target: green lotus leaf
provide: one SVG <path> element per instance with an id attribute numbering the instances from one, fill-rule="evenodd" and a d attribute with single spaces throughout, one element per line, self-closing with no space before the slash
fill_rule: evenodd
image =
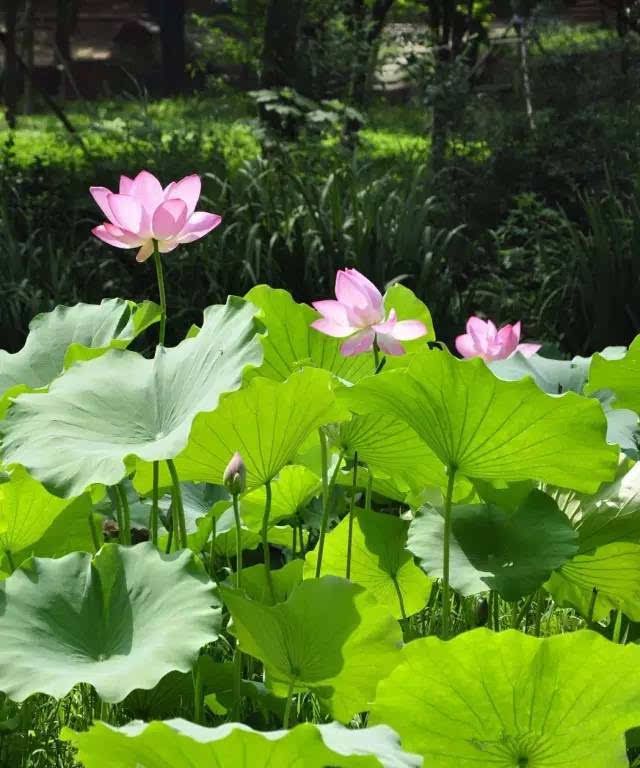
<path id="1" fill-rule="evenodd" d="M 220 621 L 220 612 L 213 585 L 189 551 L 163 556 L 148 542 L 129 548 L 106 544 L 94 558 L 89 554 L 73 553 L 58 559 L 32 558 L 0 584 L 0 689 L 11 699 L 21 701 L 37 691 L 60 699 L 80 682 L 92 684 L 101 698 L 108 702 L 121 702 L 133 689 L 154 687 L 169 671 L 190 671 L 203 645 L 216 639 Z"/>
<path id="2" fill-rule="evenodd" d="M 57 557 L 76 550 L 93 551 L 93 541 L 89 523 L 92 512 L 91 497 L 87 494 L 75 499 L 65 500 L 49 494 L 43 486 L 33 479 L 21 468 L 15 468 L 9 481 L 0 485 L 0 573 L 10 574 L 12 566 L 18 566 L 26 559 L 33 555 L 48 557 Z"/>
<path id="3" fill-rule="evenodd" d="M 376 476 L 382 475 L 404 483 L 411 488 L 422 488 L 426 486 L 446 485 L 446 476 L 442 463 L 410 426 L 397 417 L 383 414 L 355 416 L 340 425 L 337 443 L 347 456 L 352 458 L 357 451 L 359 461 L 364 462 Z"/>
<path id="4" fill-rule="evenodd" d="M 594 355 L 590 371 L 588 384 L 584 390 L 588 393 L 592 393 L 602 390 L 612 390 L 615 396 L 614 407 L 628 409 L 640 414 L 640 390 L 638 383 L 640 372 L 640 336 L 637 336 L 630 346 L 625 356 L 620 359 L 611 359 L 599 354 Z"/>
<path id="5" fill-rule="evenodd" d="M 325 369 L 347 381 L 356 381 L 373 372 L 372 358 L 365 355 L 345 357 L 340 354 L 341 340 L 329 337 L 311 329 L 311 323 L 320 315 L 307 304 L 298 304 L 286 290 L 274 289 L 266 285 L 258 285 L 250 290 L 245 298 L 260 309 L 260 317 L 269 332 L 261 338 L 264 349 L 264 362 L 255 374 L 280 381 L 287 379 L 291 373 L 305 366 L 312 366 Z"/>
<path id="6" fill-rule="evenodd" d="M 241 592 L 220 586 L 224 601 L 233 618 L 233 631 L 239 639 L 241 649 L 264 662 L 268 685 L 277 696 L 286 696 L 292 685 L 294 691 L 312 690 L 337 720 L 346 722 L 356 713 L 367 709 L 374 695 L 377 682 L 386 676 L 399 660 L 402 635 L 398 622 L 361 586 L 333 576 L 325 576 L 318 580 L 306 580 L 296 587 L 285 602 L 270 607 L 249 599 Z"/>
<path id="7" fill-rule="evenodd" d="M 236 532 L 235 519 L 232 506 L 225 502 L 218 502 L 214 507 L 211 514 L 205 519 L 211 521 L 212 516 L 216 520 L 214 554 L 227 559 L 236 558 Z M 268 532 L 268 540 L 270 544 L 284 548 L 290 546 L 292 542 L 292 529 L 288 526 L 270 525 Z M 243 550 L 253 550 L 261 545 L 261 533 L 250 529 L 243 524 L 241 519 L 241 545 Z M 212 525 L 205 526 L 205 520 L 202 520 L 202 534 L 207 533 L 207 539 L 212 529 Z"/>
<path id="8" fill-rule="evenodd" d="M 606 545 L 595 550 L 594 554 L 580 554 L 567 563 L 559 570 L 553 573 L 545 586 L 558 604 L 576 608 L 585 618 L 591 614 L 596 621 L 607 617 L 612 610 L 620 610 L 633 621 L 640 621 L 640 545 L 635 543 L 621 542 Z"/>
<path id="9" fill-rule="evenodd" d="M 318 725 L 304 723 L 288 731 L 259 732 L 241 723 L 229 723 L 213 728 L 207 728 L 182 720 L 176 719 L 163 722 L 144 723 L 135 721 L 118 729 L 97 721 L 87 732 L 77 733 L 65 728 L 62 737 L 78 748 L 78 758 L 85 768 L 138 768 L 142 765 L 157 768 L 194 768 L 198 766 L 226 766 L 230 768 L 385 768 L 420 768 L 421 760 L 416 756 L 403 752 L 396 734 L 386 726 L 356 730 L 348 729 L 337 723 Z"/>
<path id="10" fill-rule="evenodd" d="M 271 578 L 275 600 L 271 596 L 271 589 L 267 580 L 266 569 L 262 563 L 247 568 L 243 568 L 241 576 L 241 588 L 249 598 L 258 602 L 271 605 L 286 601 L 291 593 L 302 580 L 304 561 L 297 559 L 289 562 L 284 567 L 271 571 Z"/>
<path id="11" fill-rule="evenodd" d="M 427 335 L 412 341 L 402 341 L 405 354 L 400 356 L 387 356 L 385 368 L 401 367 L 406 368 L 407 362 L 413 354 L 425 350 L 428 341 L 436 340 L 435 329 L 430 311 L 424 303 L 408 288 L 400 283 L 396 283 L 388 288 L 384 296 L 384 303 L 387 313 L 394 309 L 399 320 L 421 320 L 427 329 Z"/>
<path id="12" fill-rule="evenodd" d="M 105 300 L 99 305 L 81 303 L 71 307 L 58 306 L 53 311 L 37 315 L 30 323 L 28 336 L 22 349 L 12 354 L 0 349 L 0 395 L 20 384 L 33 389 L 48 386 L 66 367 L 81 358 L 83 354 L 101 354 L 109 348 L 124 348 L 148 326 L 159 320 L 159 307 L 151 302 L 136 303 L 117 298 Z"/>
<path id="13" fill-rule="evenodd" d="M 533 592 L 546 581 L 554 570 L 564 565 L 578 550 L 578 536 L 565 515 L 550 496 L 534 489 L 515 512 L 511 513 L 493 505 L 473 505 L 455 506 L 452 511 L 452 539 L 450 547 L 450 584 L 465 596 L 496 589 L 506 600 L 514 601 Z M 444 530 L 444 519 L 439 513 L 432 511 L 413 520 L 409 529 L 408 548 L 419 559 L 424 570 L 434 578 L 442 577 L 442 565 Z"/>
<path id="14" fill-rule="evenodd" d="M 270 520 L 273 525 L 279 521 L 294 517 L 298 511 L 304 509 L 314 497 L 321 493 L 321 479 L 316 473 L 304 466 L 298 465 L 289 465 L 282 468 L 279 474 L 272 484 L 272 496 Z M 240 502 L 240 512 L 243 523 L 252 530 L 259 531 L 261 528 L 266 499 L 266 489 L 262 486 L 244 496 Z"/>
<path id="15" fill-rule="evenodd" d="M 545 395 L 529 377 L 513 383 L 498 379 L 481 359 L 459 360 L 446 352 L 435 350 L 413 356 L 407 371 L 391 371 L 367 378 L 340 392 L 340 396 L 355 412 L 393 414 L 411 426 L 444 465 L 454 467 L 469 478 L 508 481 L 535 479 L 586 492 L 595 492 L 601 483 L 612 479 L 616 472 L 618 449 L 605 442 L 606 422 L 599 403 L 572 393 L 556 396 Z"/>
<path id="16" fill-rule="evenodd" d="M 148 360 L 130 351 L 111 351 L 97 359 L 74 366 L 52 384 L 47 393 L 20 395 L 12 406 L 3 425 L 5 464 L 21 464 L 53 493 L 66 497 L 78 495 L 93 483 L 114 485 L 133 469 L 137 458 L 150 462 L 175 457 L 186 445 L 194 418 L 198 413 L 215 409 L 221 394 L 239 388 L 245 367 L 261 361 L 261 348 L 254 329 L 253 306 L 231 296 L 226 305 L 209 307 L 205 312 L 203 327 L 195 338 L 185 340 L 174 348 L 157 347 L 155 359 Z"/>
<path id="17" fill-rule="evenodd" d="M 354 517 L 352 540 L 351 571 L 350 579 L 365 588 L 397 618 L 405 618 L 421 610 L 427 604 L 432 583 L 414 563 L 412 555 L 406 548 L 409 523 L 394 516 L 360 509 Z M 326 537 L 322 563 L 322 573 L 345 577 L 349 529 L 349 520 L 346 516 Z M 314 577 L 317 558 L 317 549 L 306 556 L 305 578 Z"/>
<path id="18" fill-rule="evenodd" d="M 627 768 L 624 732 L 640 722 L 640 647 L 617 645 L 595 633 L 586 630 L 540 639 L 512 630 L 497 633 L 478 628 L 447 642 L 432 637 L 411 642 L 403 650 L 404 661 L 380 685 L 369 723 L 386 723 L 399 732 L 404 748 L 423 755 L 425 767 L 438 768 L 523 768 L 556 768 L 560 766 Z"/>
<path id="19" fill-rule="evenodd" d="M 292 461 L 306 438 L 320 426 L 338 415 L 331 376 L 328 372 L 312 368 L 306 368 L 293 374 L 284 382 L 258 377 L 251 380 L 248 386 L 223 398 L 215 412 L 202 414 L 195 419 L 187 447 L 177 456 L 175 464 L 181 479 L 220 483 L 229 460 L 236 451 L 240 451 L 247 469 L 247 488 L 251 489 L 275 478 L 285 465 Z M 147 493 L 151 486 L 151 465 L 141 465 L 134 484 L 142 492 Z M 168 473 L 163 466 L 160 477 L 162 484 L 168 484 Z"/>

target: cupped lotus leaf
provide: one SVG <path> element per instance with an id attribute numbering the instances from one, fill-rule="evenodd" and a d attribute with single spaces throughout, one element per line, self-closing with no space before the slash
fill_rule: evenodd
<path id="1" fill-rule="evenodd" d="M 446 476 L 442 463 L 412 428 L 396 416 L 381 414 L 355 416 L 350 420 L 341 424 L 336 442 L 347 457 L 353 457 L 357 451 L 359 461 L 365 463 L 376 477 L 380 475 L 406 483 L 410 488 L 419 488 L 446 485 Z"/>
<path id="2" fill-rule="evenodd" d="M 580 553 L 591 553 L 598 547 L 617 542 L 640 542 L 640 464 L 632 465 L 628 460 L 621 465 L 618 477 L 611 483 L 605 485 L 594 495 L 578 495 L 570 499 L 567 511 L 579 535 Z"/>
<path id="3" fill-rule="evenodd" d="M 186 445 L 194 418 L 199 412 L 214 410 L 221 394 L 239 388 L 245 367 L 260 363 L 262 351 L 255 335 L 254 317 L 255 307 L 231 296 L 226 305 L 209 307 L 205 312 L 203 327 L 195 338 L 185 340 L 174 348 L 157 347 L 155 359 L 148 360 L 130 351 L 111 351 L 99 358 L 74 366 L 52 384 L 47 393 L 20 395 L 12 406 L 3 425 L 5 464 L 21 464 L 53 493 L 66 497 L 78 495 L 93 483 L 116 484 L 135 466 L 137 457 L 147 462 L 175 457 Z"/>
<path id="4" fill-rule="evenodd" d="M 635 543 L 621 542 L 606 545 L 597 549 L 591 554 L 580 554 L 567 563 L 559 570 L 554 572 L 545 586 L 559 605 L 575 607 L 583 617 L 592 616 L 596 621 L 607 617 L 612 610 L 621 610 L 631 621 L 640 621 L 640 545 Z"/>
<path id="5" fill-rule="evenodd" d="M 316 496 L 321 492 L 321 479 L 317 474 L 307 467 L 300 465 L 289 465 L 282 468 L 279 474 L 272 484 L 272 495 L 270 521 L 274 524 L 282 520 L 294 517 L 298 511 L 302 509 Z M 240 501 L 240 512 L 243 523 L 252 530 L 260 531 L 266 502 L 266 489 L 262 486 L 244 496 Z"/>
<path id="6" fill-rule="evenodd" d="M 176 458 L 176 468 L 181 479 L 207 481 L 219 484 L 231 457 L 237 450 L 241 454 L 247 470 L 246 480 L 248 489 L 254 488 L 274 479 L 287 464 L 291 462 L 309 434 L 341 412 L 336 410 L 336 400 L 332 385 L 332 377 L 328 372 L 312 368 L 306 368 L 293 374 L 285 381 L 281 382 L 261 377 L 253 378 L 246 387 L 223 398 L 215 412 L 202 414 L 195 419 L 187 447 Z M 141 466 L 135 480 L 136 488 L 147 493 L 151 486 L 151 465 Z M 168 479 L 166 469 L 162 468 L 161 475 L 163 485 Z"/>
<path id="7" fill-rule="evenodd" d="M 23 561 L 33 555 L 44 557 L 57 557 L 77 550 L 94 551 L 90 525 L 90 516 L 93 512 L 90 496 L 85 494 L 78 498 L 69 500 L 61 499 L 48 493 L 42 485 L 32 478 L 21 468 L 16 468 L 12 474 L 10 481 L 0 485 L 0 572 L 11 573 L 10 560 L 14 566 L 19 566 Z"/>
<path id="8" fill-rule="evenodd" d="M 0 395 L 20 384 L 33 389 L 48 386 L 64 369 L 84 355 L 90 356 L 100 354 L 110 348 L 124 348 L 140 333 L 159 319 L 159 307 L 151 302 L 136 303 L 117 298 L 105 300 L 98 305 L 80 303 L 72 307 L 60 306 L 49 312 L 37 315 L 30 323 L 28 336 L 22 349 L 12 354 L 0 349 Z"/>
<path id="9" fill-rule="evenodd" d="M 92 684 L 101 698 L 108 702 L 122 701 L 132 690 L 152 688 L 170 671 L 190 671 L 203 645 L 216 639 L 220 623 L 220 611 L 213 584 L 189 551 L 163 556 L 149 543 L 129 548 L 106 544 L 94 558 L 89 554 L 73 553 L 58 559 L 31 558 L 0 585 L 0 690 L 13 700 L 21 701 L 38 691 L 60 699 L 80 682 Z"/>
<path id="10" fill-rule="evenodd" d="M 514 601 L 533 592 L 548 579 L 552 571 L 564 565 L 578 550 L 578 536 L 565 515 L 550 496 L 534 489 L 513 514 L 493 505 L 473 505 L 455 506 L 452 511 L 452 540 L 450 544 L 450 584 L 464 595 L 473 595 L 495 588 L 506 600 Z M 440 578 L 442 574 L 444 519 L 439 513 L 433 511 L 413 519 L 409 531 L 408 548 L 419 559 L 424 570 L 434 578 Z"/>
<path id="11" fill-rule="evenodd" d="M 427 604 L 432 583 L 414 562 L 411 554 L 406 548 L 409 523 L 395 516 L 359 509 L 353 523 L 350 579 L 366 589 L 397 618 L 405 618 L 421 610 Z M 326 537 L 321 573 L 344 577 L 346 573 L 347 552 L 349 533 L 349 520 L 347 515 Z M 317 549 L 306 556 L 305 578 L 314 577 L 317 558 Z"/>
<path id="12" fill-rule="evenodd" d="M 394 309 L 399 320 L 417 320 L 423 323 L 427 331 L 424 337 L 410 341 L 403 341 L 402 345 L 405 351 L 405 355 L 395 356 L 387 356 L 385 367 L 406 367 L 409 357 L 413 354 L 424 350 L 428 342 L 436 339 L 435 329 L 430 311 L 424 303 L 408 288 L 400 283 L 396 283 L 387 289 L 384 296 L 384 305 L 387 313 Z"/>
<path id="13" fill-rule="evenodd" d="M 312 690 L 337 720 L 347 722 L 356 713 L 367 709 L 374 696 L 377 683 L 387 675 L 399 661 L 402 636 L 398 623 L 374 597 L 360 586 L 334 576 L 323 576 L 323 578 L 304 581 L 293 590 L 286 602 L 268 606 L 249 599 L 241 592 L 221 587 L 222 596 L 233 618 L 232 630 L 239 639 L 241 649 L 264 662 L 267 682 L 277 696 L 286 696 L 292 685 L 295 691 Z"/>
<path id="14" fill-rule="evenodd" d="M 617 359 L 611 359 L 599 354 L 594 355 L 589 374 L 589 380 L 585 390 L 588 394 L 603 390 L 611 390 L 615 396 L 614 407 L 628 409 L 640 414 L 640 389 L 638 385 L 640 374 L 640 336 L 636 336 L 624 357 Z"/>
<path id="15" fill-rule="evenodd" d="M 394 414 L 412 427 L 444 465 L 450 465 L 469 478 L 509 481 L 535 479 L 586 492 L 595 492 L 601 483 L 613 479 L 617 465 L 618 449 L 605 442 L 606 421 L 599 403 L 572 393 L 556 396 L 545 395 L 529 377 L 516 382 L 502 381 L 495 376 L 481 359 L 459 360 L 446 352 L 435 350 L 414 355 L 407 370 L 390 371 L 362 380 L 354 386 L 341 390 L 340 396 L 356 413 Z"/>
<path id="16" fill-rule="evenodd" d="M 210 729 L 184 720 L 176 719 L 148 724 L 136 721 L 120 728 L 115 728 L 100 722 L 95 723 L 89 731 L 80 733 L 65 729 L 62 737 L 78 748 L 78 759 L 85 768 L 195 768 L 201 766 L 237 768 L 371 768 L 420 768 L 422 760 L 417 756 L 405 753 L 401 748 L 397 735 L 386 726 L 356 730 L 348 729 L 337 723 L 318 725 L 304 723 L 288 731 L 259 732 L 241 723 L 228 723 Z"/>
<path id="17" fill-rule="evenodd" d="M 617 645 L 595 633 L 586 630 L 540 639 L 512 630 L 497 633 L 478 628 L 445 642 L 432 636 L 409 643 L 403 651 L 404 661 L 380 685 L 369 723 L 386 723 L 399 732 L 404 748 L 423 755 L 425 768 L 478 768 L 485 765 L 494 768 L 556 768 L 560 766 L 627 768 L 624 731 L 640 723 L 640 647 Z"/>
<path id="18" fill-rule="evenodd" d="M 311 328 L 311 324 L 320 315 L 307 304 L 298 304 L 287 291 L 260 284 L 250 290 L 245 298 L 260 309 L 260 317 L 267 329 L 267 334 L 261 338 L 264 350 L 264 360 L 256 374 L 279 381 L 287 379 L 291 373 L 305 366 L 311 366 L 326 369 L 341 379 L 352 382 L 373 373 L 373 360 L 367 355 L 344 357 L 340 352 L 342 340 L 329 337 Z"/>

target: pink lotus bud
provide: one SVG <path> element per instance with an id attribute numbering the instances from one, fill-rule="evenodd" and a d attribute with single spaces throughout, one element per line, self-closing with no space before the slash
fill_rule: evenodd
<path id="1" fill-rule="evenodd" d="M 223 474 L 223 483 L 230 493 L 235 496 L 240 494 L 246 489 L 246 467 L 240 453 L 236 452 L 232 457 Z"/>

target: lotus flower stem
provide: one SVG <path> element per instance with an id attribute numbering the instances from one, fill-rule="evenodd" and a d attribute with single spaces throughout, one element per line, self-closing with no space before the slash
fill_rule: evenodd
<path id="1" fill-rule="evenodd" d="M 178 549 L 186 549 L 188 545 L 185 516 L 181 489 L 179 479 L 175 465 L 171 459 L 167 459 L 166 461 L 172 481 L 173 489 L 173 504 L 176 512 L 178 527 L 174 532 Z"/>
<path id="2" fill-rule="evenodd" d="M 353 469 L 351 495 L 350 501 L 349 514 L 348 540 L 347 547 L 346 579 L 350 579 L 351 567 L 352 544 L 354 515 L 355 511 L 355 497 L 357 486 L 357 478 L 358 456 L 357 451 L 355 451 L 353 459 Z"/>
<path id="3" fill-rule="evenodd" d="M 88 514 L 88 523 L 92 539 L 94 549 L 94 553 L 98 551 L 100 547 L 98 532 L 97 533 L 95 522 L 92 509 Z"/>
<path id="4" fill-rule="evenodd" d="M 156 240 L 154 246 L 153 256 L 156 272 L 158 287 L 161 312 L 159 328 L 159 344 L 164 346 L 165 342 L 165 338 L 167 315 L 166 295 L 165 288 L 162 261 L 161 255 L 158 249 Z"/>
<path id="5" fill-rule="evenodd" d="M 233 493 L 233 507 L 235 523 L 236 553 L 236 563 L 235 584 L 236 588 L 241 588 L 242 561 L 242 550 L 241 523 L 239 509 L 238 493 Z"/>
<path id="6" fill-rule="evenodd" d="M 452 502 L 456 470 L 455 465 L 449 465 L 449 471 L 447 488 L 444 507 L 444 530 L 443 553 L 442 602 L 442 639 L 446 640 L 449 636 L 450 612 L 451 604 L 449 579 L 450 575 L 450 546 L 452 523 Z"/>
<path id="7" fill-rule="evenodd" d="M 268 480 L 265 484 L 265 508 L 263 516 L 261 533 L 262 537 L 262 545 L 266 578 L 271 598 L 275 603 L 275 595 L 271 573 L 270 560 L 270 551 L 268 539 L 269 520 L 271 511 L 272 495 L 271 483 Z"/>
<path id="8" fill-rule="evenodd" d="M 598 593 L 598 589 L 594 586 L 592 590 L 587 616 L 587 625 L 590 626 L 593 624 L 593 620 Z"/>
<path id="9" fill-rule="evenodd" d="M 622 641 L 621 634 L 622 636 L 622 620 L 623 616 L 622 612 L 619 608 L 616 612 L 616 617 L 612 639 L 613 643 L 620 644 Z"/>
<path id="10" fill-rule="evenodd" d="M 151 538 L 154 545 L 157 546 L 158 542 L 158 531 L 159 523 L 158 519 L 159 515 L 159 461 L 153 461 L 153 479 L 152 504 L 149 528 L 151 532 Z"/>
<path id="11" fill-rule="evenodd" d="M 318 557 L 316 567 L 316 578 L 320 577 L 323 556 L 325 536 L 327 532 L 333 491 L 342 462 L 344 455 L 343 451 L 341 451 L 330 481 L 326 487 L 326 493 L 323 493 L 323 510 L 318 547 Z M 323 472 L 326 477 L 326 469 L 323 465 Z"/>
<path id="12" fill-rule="evenodd" d="M 121 533 L 121 542 L 126 545 L 131 545 L 131 526 L 130 509 L 126 492 L 124 488 L 119 484 L 116 488 L 116 492 L 120 499 L 122 514 L 123 531 Z"/>
<path id="13" fill-rule="evenodd" d="M 372 346 L 372 350 L 374 361 L 374 373 L 377 372 L 380 364 L 379 351 L 379 347 L 377 342 L 377 338 L 374 337 L 373 345 Z"/>
<path id="14" fill-rule="evenodd" d="M 199 659 L 197 659 L 192 672 L 194 693 L 194 722 L 197 724 L 203 724 L 203 690 L 202 677 L 200 669 Z"/>
<path id="15" fill-rule="evenodd" d="M 370 468 L 368 468 L 368 475 L 366 492 L 365 497 L 365 507 L 367 511 L 371 511 L 372 507 L 371 508 L 372 485 L 373 481 L 373 477 Z"/>
<path id="16" fill-rule="evenodd" d="M 291 707 L 294 693 L 295 679 L 290 682 L 286 700 L 285 708 L 283 718 L 283 729 L 289 729 L 290 725 L 290 721 Z"/>

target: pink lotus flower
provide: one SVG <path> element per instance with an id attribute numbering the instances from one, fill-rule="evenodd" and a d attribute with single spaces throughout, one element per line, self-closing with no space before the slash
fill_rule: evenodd
<path id="1" fill-rule="evenodd" d="M 136 257 L 138 262 L 145 262 L 154 252 L 154 239 L 158 244 L 158 250 L 162 253 L 170 252 L 180 244 L 192 242 L 202 237 L 220 224 L 222 218 L 217 214 L 195 211 L 201 190 L 200 176 L 191 175 L 170 184 L 164 189 L 158 179 L 148 171 L 142 171 L 133 179 L 121 175 L 118 194 L 104 187 L 90 187 L 90 193 L 109 221 L 92 229 L 94 235 L 108 244 L 120 248 L 140 248 Z"/>
<path id="2" fill-rule="evenodd" d="M 460 355 L 465 358 L 480 357 L 488 362 L 507 358 L 517 351 L 529 358 L 540 349 L 541 345 L 529 343 L 519 343 L 521 332 L 521 323 L 509 324 L 504 325 L 498 330 L 491 320 L 484 321 L 478 317 L 469 317 L 466 326 L 467 333 L 456 337 L 455 346 Z"/>
<path id="3" fill-rule="evenodd" d="M 398 321 L 395 309 L 391 309 L 386 320 L 382 295 L 372 282 L 355 269 L 345 269 L 337 272 L 335 286 L 336 300 L 325 300 L 313 302 L 313 306 L 323 316 L 310 324 L 313 328 L 329 336 L 348 339 L 341 345 L 341 355 L 351 356 L 371 350 L 375 341 L 383 352 L 390 355 L 402 355 L 406 351 L 399 342 L 417 339 L 427 334 L 427 328 L 422 322 L 415 320 Z"/>

